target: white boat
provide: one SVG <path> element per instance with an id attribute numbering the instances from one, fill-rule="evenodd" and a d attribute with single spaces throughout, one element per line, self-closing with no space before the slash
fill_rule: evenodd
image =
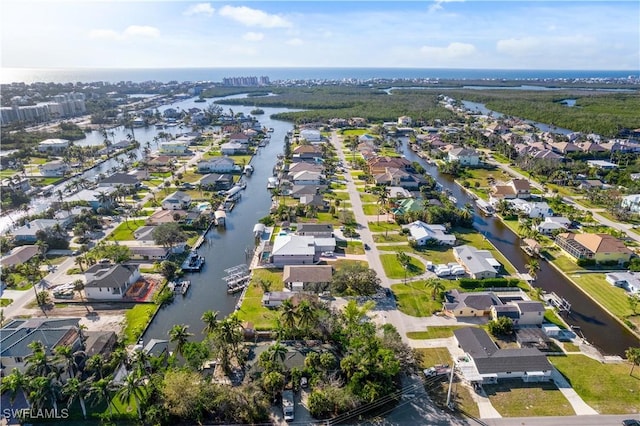
<path id="1" fill-rule="evenodd" d="M 486 215 L 489 216 L 493 215 L 495 211 L 492 205 L 489 203 L 481 199 L 477 199 L 476 202 L 477 207 Z"/>

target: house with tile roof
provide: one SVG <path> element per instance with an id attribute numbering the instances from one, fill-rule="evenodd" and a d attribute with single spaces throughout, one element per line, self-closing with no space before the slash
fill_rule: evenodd
<path id="1" fill-rule="evenodd" d="M 556 236 L 555 243 L 566 253 L 577 260 L 582 259 L 593 259 L 596 263 L 611 262 L 621 264 L 628 262 L 633 254 L 631 250 L 625 246 L 624 242 L 608 234 L 584 233 L 577 234 L 571 233 L 561 233 Z"/>

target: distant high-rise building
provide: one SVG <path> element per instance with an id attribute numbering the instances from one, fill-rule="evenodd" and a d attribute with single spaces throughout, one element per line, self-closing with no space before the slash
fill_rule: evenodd
<path id="1" fill-rule="evenodd" d="M 251 86 L 269 85 L 269 78 L 265 76 L 258 77 L 252 76 L 248 77 L 227 77 L 222 80 L 223 85 L 228 86 L 238 86 L 242 87 Z"/>
<path id="2" fill-rule="evenodd" d="M 12 98 L 12 107 L 1 107 L 0 125 L 6 125 L 20 121 L 25 123 L 44 122 L 53 119 L 70 117 L 79 115 L 86 114 L 85 95 L 81 93 L 66 93 L 53 96 L 51 101 L 39 103 L 35 105 L 21 105 L 22 98 L 18 97 Z"/>

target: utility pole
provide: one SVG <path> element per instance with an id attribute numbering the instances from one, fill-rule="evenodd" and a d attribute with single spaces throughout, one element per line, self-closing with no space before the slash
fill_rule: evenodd
<path id="1" fill-rule="evenodd" d="M 453 380 L 454 375 L 455 365 L 452 365 L 452 367 L 450 371 L 450 377 L 449 386 L 447 394 L 446 406 L 451 410 L 453 410 L 453 405 L 451 401 L 452 386 Z"/>

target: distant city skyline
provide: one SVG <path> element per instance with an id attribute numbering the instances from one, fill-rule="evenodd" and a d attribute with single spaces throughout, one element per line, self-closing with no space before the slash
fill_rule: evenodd
<path id="1" fill-rule="evenodd" d="M 254 1 L 200 2 L 178 1 L 120 1 L 4 0 L 0 9 L 2 68 L 55 68 L 100 67 L 126 68 L 183 67 L 372 67 L 609 70 L 638 70 L 640 66 L 640 1 L 478 1 L 440 0 L 423 2 L 363 1 Z"/>

